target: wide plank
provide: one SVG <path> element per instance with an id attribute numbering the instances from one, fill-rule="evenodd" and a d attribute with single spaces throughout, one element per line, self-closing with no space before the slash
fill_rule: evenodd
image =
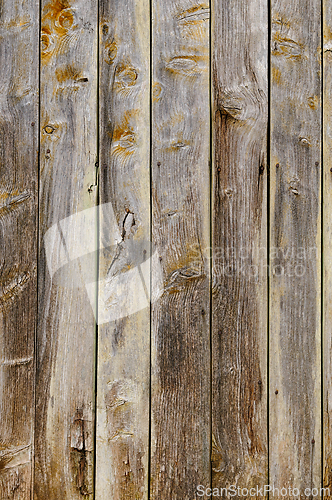
<path id="1" fill-rule="evenodd" d="M 39 199 L 40 212 L 39 299 L 39 314 L 37 340 L 36 403 L 35 466 L 35 499 L 93 499 L 93 440 L 94 420 L 95 310 L 96 292 L 89 298 L 87 285 L 97 281 L 97 211 L 96 207 L 97 195 L 96 179 L 97 171 L 97 14 L 97 0 L 43 0 L 41 26 L 40 194 Z"/>
<path id="2" fill-rule="evenodd" d="M 149 451 L 150 323 L 150 166 L 150 9 L 148 0 L 101 0 L 100 5 L 100 217 L 100 250 L 98 320 L 97 415 L 96 450 L 96 499 L 148 499 Z"/>
<path id="3" fill-rule="evenodd" d="M 152 240 L 159 257 L 160 268 L 153 266 L 152 283 L 152 322 L 151 437 L 151 499 L 191 500 L 198 497 L 197 485 L 210 486 L 210 297 L 210 167 L 209 36 L 210 9 L 208 3 L 183 0 L 152 0 L 153 89 L 152 119 Z"/>
<path id="4" fill-rule="evenodd" d="M 270 228 L 271 259 L 270 280 L 270 431 L 269 439 L 270 461 L 270 483 L 279 488 L 285 488 L 289 491 L 284 498 L 292 498 L 289 487 L 299 489 L 301 498 L 305 498 L 305 488 L 320 488 L 321 484 L 321 251 L 321 23 L 321 2 L 317 0 L 273 0 L 271 6 L 271 137 L 271 205 Z"/>
<path id="5" fill-rule="evenodd" d="M 6 500 L 18 499 L 29 500 L 32 496 L 33 434 L 34 420 L 34 356 L 37 309 L 37 251 L 38 167 L 38 90 L 39 70 L 38 55 L 39 33 L 39 4 L 31 0 L 3 0 L 0 7 L 0 70 L 1 74 L 0 95 L 0 416 L 0 498 Z"/>
<path id="6" fill-rule="evenodd" d="M 213 140 L 212 227 L 213 280 L 212 305 L 212 488 L 259 488 L 268 483 L 267 426 L 267 395 L 268 391 L 267 368 L 267 137 L 268 111 L 268 47 L 268 18 L 267 3 L 261 0 L 235 0 L 231 2 L 212 1 L 212 136 Z"/>

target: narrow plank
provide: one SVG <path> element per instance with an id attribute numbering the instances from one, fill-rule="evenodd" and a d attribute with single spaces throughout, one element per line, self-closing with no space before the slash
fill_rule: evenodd
<path id="1" fill-rule="evenodd" d="M 323 432 L 323 486 L 328 489 L 323 498 L 332 498 L 332 376 L 332 294 L 332 233 L 331 214 L 329 208 L 331 203 L 332 183 L 332 160 L 331 156 L 332 140 L 332 132 L 330 124 L 332 117 L 332 6 L 330 2 L 324 0 L 323 5 L 323 102 L 323 174 L 323 256 L 323 310 L 324 314 L 323 321 Z"/>
<path id="2" fill-rule="evenodd" d="M 150 125 L 150 51 L 149 47 L 150 9 L 148 0 L 101 0 L 100 5 L 100 187 L 100 243 L 98 351 L 96 465 L 96 499 L 148 499 L 150 337 L 150 312 L 149 301 L 150 279 Z"/>
<path id="3" fill-rule="evenodd" d="M 39 307 L 36 402 L 35 472 L 35 499 L 93 499 L 94 362 L 95 332 L 95 319 L 86 288 L 87 283 L 97 281 L 96 258 L 97 240 L 96 181 L 97 129 L 97 0 L 42 0 L 41 55 L 40 208 Z"/>
<path id="4" fill-rule="evenodd" d="M 153 241 L 160 259 L 160 273 L 153 267 L 152 280 L 152 294 L 162 291 L 162 296 L 152 304 L 152 376 L 151 499 L 191 500 L 197 497 L 197 485 L 210 486 L 210 303 L 209 294 L 210 200 L 209 163 L 210 123 L 209 86 L 209 3 L 184 0 L 153 0 L 153 40 L 152 175 Z"/>
<path id="5" fill-rule="evenodd" d="M 268 107 L 267 40 L 268 20 L 267 3 L 261 0 L 235 0 L 229 3 L 212 1 L 212 84 L 213 162 L 213 218 L 212 222 L 213 262 L 212 331 L 212 488 L 255 488 L 267 484 L 267 233 L 267 137 Z"/>
<path id="6" fill-rule="evenodd" d="M 34 341 L 36 325 L 37 297 L 37 243 L 38 159 L 38 79 L 39 3 L 31 0 L 3 0 L 0 9 L 0 68 L 1 74 L 0 99 L 0 317 L 0 498 L 8 500 L 19 498 L 23 500 L 30 500 L 32 493 L 33 432 L 34 412 Z"/>
<path id="7" fill-rule="evenodd" d="M 303 499 L 307 488 L 320 488 L 321 484 L 321 320 L 320 307 L 321 279 L 320 250 L 321 170 L 320 166 L 321 144 L 321 66 L 321 2 L 317 0 L 272 0 L 271 69 L 271 227 L 270 350 L 270 482 L 281 488 L 298 488 Z"/>

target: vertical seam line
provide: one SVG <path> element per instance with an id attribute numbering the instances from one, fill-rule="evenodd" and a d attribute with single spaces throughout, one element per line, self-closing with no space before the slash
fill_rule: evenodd
<path id="1" fill-rule="evenodd" d="M 93 457 L 93 499 L 96 499 L 97 458 L 97 413 L 98 391 L 98 340 L 99 330 L 98 326 L 99 310 L 99 267 L 100 263 L 99 258 L 100 226 L 99 212 L 100 200 L 99 171 L 100 173 L 100 109 L 100 56 L 100 11 L 100 2 L 97 0 L 97 56 L 96 95 L 96 140 L 97 144 L 96 151 L 97 155 L 96 176 L 96 226 L 96 294 L 95 301 L 96 299 L 95 334 L 95 338 L 94 381 L 94 436 L 93 440 L 94 444 Z"/>
<path id="2" fill-rule="evenodd" d="M 148 454 L 148 488 L 147 495 L 149 500 L 151 496 L 151 470 L 152 448 L 152 282 L 152 274 L 153 268 L 152 264 L 153 250 L 153 231 L 152 227 L 153 219 L 152 194 L 152 183 L 153 179 L 152 172 L 152 155 L 153 151 L 152 142 L 152 96 L 153 74 L 153 25 L 153 0 L 149 0 L 150 18 L 150 35 L 149 70 L 149 80 L 150 78 L 149 87 L 149 110 L 150 142 L 149 146 L 150 150 L 149 165 L 150 199 L 150 280 L 149 326 L 149 339 L 150 343 L 149 350 L 149 421 Z"/>

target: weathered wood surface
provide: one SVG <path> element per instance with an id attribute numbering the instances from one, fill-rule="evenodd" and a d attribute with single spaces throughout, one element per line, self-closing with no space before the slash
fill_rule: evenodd
<path id="1" fill-rule="evenodd" d="M 270 482 L 287 488 L 291 486 L 299 488 L 304 499 L 304 488 L 321 487 L 321 268 L 320 264 L 321 244 L 321 164 L 321 4 L 316 0 L 276 0 L 272 2 L 271 69 L 271 251 L 270 300 Z"/>
<path id="2" fill-rule="evenodd" d="M 153 0 L 153 42 L 152 165 L 152 240 L 158 251 L 162 273 L 162 297 L 152 304 L 152 385 L 151 406 L 152 411 L 151 452 L 151 499 L 191 500 L 196 497 L 196 485 L 210 485 L 210 343 L 209 322 L 210 318 L 209 281 L 209 209 L 209 136 L 210 132 L 209 87 L 209 4 L 172 0 L 165 2 Z M 152 294 L 159 288 L 155 273 L 152 273 Z"/>
<path id="3" fill-rule="evenodd" d="M 250 488 L 270 483 L 280 488 L 311 488 L 323 485 L 332 489 L 331 365 L 332 279 L 331 168 L 332 6 L 326 1 L 306 0 L 272 0 L 270 6 L 263 0 L 194 2 L 190 0 L 22 0 L 1 0 L 0 5 L 0 421 L 0 500 L 112 499 L 191 500 L 198 497 L 197 486 Z M 267 148 L 268 101 L 270 112 L 270 152 Z M 322 57 L 324 61 L 323 110 L 321 105 Z M 324 140 L 324 172 L 321 167 L 321 134 Z M 271 78 L 268 82 L 268 54 L 270 50 Z M 324 51 L 322 56 L 321 26 L 323 21 Z M 323 320 L 323 360 L 320 353 Z M 39 33 L 39 7 L 42 17 Z"/>
<path id="4" fill-rule="evenodd" d="M 39 316 L 37 343 L 35 465 L 35 499 L 93 499 L 93 445 L 95 317 L 84 285 L 97 280 L 96 255 L 97 244 L 96 213 L 93 208 L 96 203 L 97 117 L 97 0 L 53 0 L 42 2 L 41 38 L 40 137 L 40 199 Z"/>
<path id="5" fill-rule="evenodd" d="M 331 496 L 325 495 L 325 498 L 332 498 L 332 305 L 332 224 L 331 213 L 332 189 L 332 158 L 331 154 L 332 148 L 332 34 L 332 3 L 326 0 L 323 3 L 323 110 L 323 174 L 323 190 L 322 194 L 323 204 L 323 243 L 324 247 L 323 270 L 323 338 L 323 421 L 323 483 L 324 487 L 330 489 Z"/>
<path id="6" fill-rule="evenodd" d="M 212 219 L 213 263 L 212 334 L 212 486 L 219 488 L 233 486 L 244 488 L 267 484 L 267 296 L 267 141 L 268 105 L 267 40 L 268 16 L 266 1 L 258 0 L 248 2 L 244 0 L 234 0 L 225 8 L 222 2 L 212 1 L 212 84 L 213 164 Z"/>
<path id="7" fill-rule="evenodd" d="M 100 233 L 99 300 L 97 410 L 96 461 L 96 499 L 148 499 L 149 445 L 150 338 L 150 310 L 149 301 L 150 279 L 150 110 L 150 9 L 148 0 L 103 0 L 100 5 Z"/>
<path id="8" fill-rule="evenodd" d="M 38 191 L 38 74 L 39 7 L 33 0 L 3 0 L 0 7 L 0 69 L 1 73 L 0 94 L 0 416 L 0 499 L 18 499 L 27 500 L 31 498 L 32 482 L 34 400 L 34 342 L 36 323 L 37 297 L 37 213 Z"/>

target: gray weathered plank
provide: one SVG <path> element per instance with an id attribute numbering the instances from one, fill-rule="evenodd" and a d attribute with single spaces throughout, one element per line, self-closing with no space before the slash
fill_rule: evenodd
<path id="1" fill-rule="evenodd" d="M 97 0 L 42 0 L 41 64 L 40 199 L 39 313 L 37 363 L 35 456 L 35 499 L 64 499 L 93 498 L 93 440 L 95 319 L 86 288 L 86 283 L 95 282 L 97 278 L 96 260 L 97 238 L 96 188 L 97 118 Z"/>
<path id="2" fill-rule="evenodd" d="M 38 174 L 38 71 L 39 9 L 38 2 L 10 0 L 3 0 L 0 7 L 0 69 L 1 73 L 0 96 L 0 302 L 0 498 L 8 500 L 16 498 L 27 500 L 31 498 L 32 484 L 34 396 L 34 340 L 36 324 L 37 297 L 37 226 Z"/>
<path id="3" fill-rule="evenodd" d="M 321 137 L 321 69 L 320 65 L 321 49 L 321 2 L 317 0 L 274 0 L 272 4 L 271 69 L 271 240 L 270 306 L 270 482 L 281 488 L 295 487 L 300 490 L 303 498 L 305 488 L 320 487 L 321 481 L 321 355 L 320 272 L 320 252 L 321 170 L 320 165 Z"/>
<path id="4" fill-rule="evenodd" d="M 152 304 L 152 383 L 151 498 L 158 500 L 168 499 L 189 500 L 196 498 L 198 484 L 210 486 L 210 334 L 209 330 L 210 310 L 209 290 L 210 204 L 209 173 L 210 112 L 209 99 L 209 4 L 184 0 L 153 0 L 153 92 L 152 125 L 153 150 L 152 163 L 153 242 L 157 249 L 161 268 L 161 279 L 154 266 L 152 276 L 152 294 L 162 291 L 162 296 Z"/>
<path id="5" fill-rule="evenodd" d="M 261 0 L 235 0 L 231 2 L 212 1 L 212 80 L 213 166 L 212 219 L 213 263 L 212 331 L 212 482 L 214 488 L 234 486 L 242 488 L 256 487 L 267 484 L 267 241 L 267 192 L 266 145 L 268 114 L 267 38 L 268 22 L 267 3 Z"/>
<path id="6" fill-rule="evenodd" d="M 100 105 L 100 239 L 99 302 L 97 402 L 96 467 L 96 499 L 148 499 L 150 339 L 150 313 L 149 300 L 150 278 L 150 170 L 150 54 L 149 45 L 150 9 L 148 0 L 101 0 L 100 5 Z"/>
<path id="7" fill-rule="evenodd" d="M 330 207 L 332 199 L 332 130 L 331 126 L 332 118 L 332 6 L 331 2 L 324 0 L 323 5 L 323 83 L 323 147 L 323 194 L 323 242 L 324 246 L 323 251 L 323 299 L 323 330 L 324 334 L 323 341 L 323 427 L 322 431 L 324 436 L 323 443 L 323 473 L 324 487 L 330 489 L 330 495 L 325 494 L 324 498 L 332 498 L 332 306 L 332 224 Z"/>

